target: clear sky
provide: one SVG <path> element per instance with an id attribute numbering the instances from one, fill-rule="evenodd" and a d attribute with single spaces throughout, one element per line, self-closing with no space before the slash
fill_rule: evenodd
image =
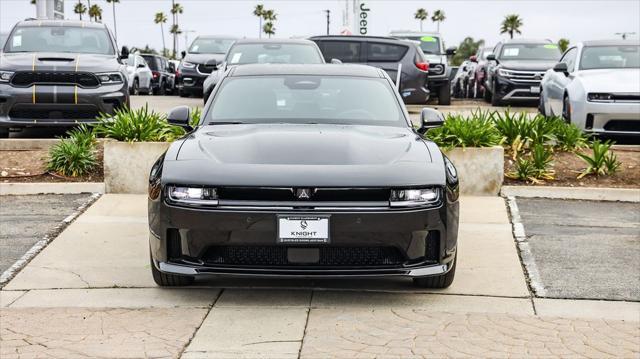
<path id="1" fill-rule="evenodd" d="M 456 45 L 467 36 L 485 40 L 487 44 L 492 44 L 507 36 L 499 34 L 500 23 L 505 15 L 515 13 L 523 18 L 522 37 L 547 38 L 556 41 L 561 37 L 568 38 L 572 42 L 583 40 L 612 38 L 616 32 L 636 32 L 635 39 L 640 33 L 640 0 L 624 0 L 620 1 L 596 0 L 451 0 L 445 1 L 361 0 L 369 8 L 368 25 L 370 35 L 386 35 L 392 30 L 419 30 L 419 21 L 412 19 L 416 9 L 422 7 L 429 11 L 429 17 L 437 9 L 443 10 L 447 16 L 440 29 L 448 46 Z M 345 0 L 290 0 L 268 1 L 240 0 L 176 0 L 184 6 L 184 12 L 179 19 L 181 29 L 194 31 L 188 34 L 190 41 L 198 34 L 227 34 L 242 37 L 258 37 L 258 20 L 252 13 L 254 6 L 260 2 L 267 8 L 274 9 L 278 15 L 275 37 L 308 36 L 326 33 L 326 9 L 331 10 L 331 33 L 338 33 L 342 28 L 342 13 L 345 6 Z M 157 49 L 162 46 L 160 27 L 153 22 L 154 14 L 161 10 L 169 16 L 171 0 L 121 0 L 116 9 L 119 43 L 141 47 L 147 44 Z M 0 0 L 0 32 L 8 32 L 16 21 L 29 17 L 35 17 L 35 6 L 30 4 L 28 0 Z M 92 4 L 97 3 L 103 8 L 103 22 L 113 28 L 113 18 L 110 5 L 104 0 L 91 0 Z M 77 19 L 78 15 L 73 13 L 73 7 L 77 0 L 65 0 L 66 18 Z M 425 21 L 423 30 L 435 30 L 436 25 L 430 21 Z M 168 48 L 170 43 L 167 25 L 165 29 Z M 182 49 L 185 38 L 181 36 L 180 45 Z"/>

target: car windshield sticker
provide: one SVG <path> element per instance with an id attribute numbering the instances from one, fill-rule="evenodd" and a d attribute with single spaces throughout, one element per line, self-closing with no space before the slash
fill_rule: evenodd
<path id="1" fill-rule="evenodd" d="M 518 56 L 520 48 L 505 48 L 504 53 L 503 51 L 503 56 L 510 57 L 514 57 Z"/>
<path id="2" fill-rule="evenodd" d="M 242 53 L 235 53 L 232 58 L 231 61 L 231 63 L 237 63 L 239 62 L 242 55 Z"/>
<path id="3" fill-rule="evenodd" d="M 558 47 L 557 45 L 553 44 L 548 44 L 543 46 L 545 47 L 543 48 L 552 49 L 557 49 Z"/>
<path id="4" fill-rule="evenodd" d="M 436 39 L 434 37 L 430 36 L 424 36 L 419 39 L 423 42 L 436 42 Z"/>
<path id="5" fill-rule="evenodd" d="M 286 100 L 284 99 L 280 99 L 278 100 L 277 101 L 277 106 L 280 107 L 286 107 Z"/>
<path id="6" fill-rule="evenodd" d="M 15 47 L 21 47 L 22 40 L 21 42 L 22 35 L 15 35 L 17 36 L 13 36 L 12 46 Z"/>

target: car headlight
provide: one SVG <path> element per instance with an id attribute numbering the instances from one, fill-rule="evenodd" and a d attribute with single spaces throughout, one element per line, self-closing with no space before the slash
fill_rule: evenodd
<path id="1" fill-rule="evenodd" d="M 598 102 L 612 102 L 614 101 L 613 96 L 612 94 L 608 93 L 588 93 L 587 97 L 589 101 Z"/>
<path id="2" fill-rule="evenodd" d="M 102 84 L 114 84 L 123 83 L 123 78 L 120 72 L 115 72 L 113 73 L 102 73 L 96 74 L 96 75 L 101 83 Z"/>
<path id="3" fill-rule="evenodd" d="M 203 187 L 168 186 L 167 193 L 168 200 L 175 203 L 193 206 L 214 206 L 218 204 L 217 190 L 215 188 Z"/>
<path id="4" fill-rule="evenodd" d="M 498 73 L 500 76 L 504 76 L 507 77 L 512 76 L 512 72 L 511 71 L 500 68 L 498 69 Z"/>
<path id="5" fill-rule="evenodd" d="M 427 188 L 423 189 L 413 189 L 391 190 L 390 205 L 393 207 L 407 207 L 418 206 L 433 205 L 439 203 L 440 199 L 440 189 L 436 188 Z"/>
<path id="6" fill-rule="evenodd" d="M 9 82 L 14 73 L 15 72 L 9 71 L 0 71 L 0 82 Z"/>
<path id="7" fill-rule="evenodd" d="M 183 63 L 182 61 L 182 67 L 185 68 L 191 68 L 189 69 L 195 68 L 196 64 L 194 63 L 192 63 L 184 61 Z"/>

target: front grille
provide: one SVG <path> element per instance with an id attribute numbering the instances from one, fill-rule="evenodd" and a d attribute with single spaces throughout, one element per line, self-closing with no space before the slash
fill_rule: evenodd
<path id="1" fill-rule="evenodd" d="M 77 85 L 86 88 L 93 88 L 98 87 L 100 83 L 96 76 L 90 73 L 76 72 L 65 72 L 25 71 L 16 72 L 11 79 L 11 85 L 19 87 L 27 87 L 36 84 L 65 85 Z"/>
<path id="2" fill-rule="evenodd" d="M 404 257 L 396 247 L 320 247 L 308 249 L 318 249 L 318 262 L 303 264 L 307 266 L 328 267 L 373 267 L 396 266 L 406 262 Z M 215 246 L 210 248 L 202 259 L 207 265 L 252 266 L 272 267 L 299 266 L 301 263 L 290 263 L 288 256 L 288 247 L 280 246 Z"/>
<path id="3" fill-rule="evenodd" d="M 512 81 L 521 83 L 525 83 L 533 85 L 540 83 L 544 76 L 544 72 L 538 71 L 524 71 L 512 70 L 500 69 L 506 78 Z"/>
<path id="4" fill-rule="evenodd" d="M 605 124 L 604 129 L 607 131 L 634 132 L 640 132 L 640 120 L 610 120 Z"/>
<path id="5" fill-rule="evenodd" d="M 11 119 L 22 120 L 66 120 L 95 119 L 99 114 L 98 108 L 92 105 L 73 105 L 69 104 L 61 105 L 20 104 L 15 104 L 9 112 L 9 116 Z"/>
<path id="6" fill-rule="evenodd" d="M 198 72 L 205 74 L 209 74 L 212 72 L 213 68 L 212 66 L 207 66 L 203 64 L 198 64 L 197 67 Z"/>
<path id="7" fill-rule="evenodd" d="M 615 101 L 626 102 L 640 102 L 640 94 L 638 93 L 615 93 L 611 94 L 611 99 Z"/>
<path id="8" fill-rule="evenodd" d="M 372 201 L 388 201 L 390 197 L 390 189 L 380 188 L 309 188 L 309 198 L 304 198 L 311 201 L 332 202 Z M 262 201 L 294 201 L 298 200 L 297 193 L 298 188 L 272 188 L 250 187 L 224 187 L 218 189 L 218 195 L 221 200 L 239 200 Z"/>

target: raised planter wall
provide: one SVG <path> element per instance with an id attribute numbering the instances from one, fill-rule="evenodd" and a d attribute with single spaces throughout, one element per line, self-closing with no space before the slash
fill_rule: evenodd
<path id="1" fill-rule="evenodd" d="M 152 166 L 161 154 L 164 153 L 169 146 L 169 142 L 132 142 L 104 141 L 104 180 L 106 193 L 134 193 L 138 194 L 147 193 L 149 172 Z"/>
<path id="2" fill-rule="evenodd" d="M 491 147 L 455 148 L 444 152 L 453 163 L 457 170 L 460 183 L 460 190 L 462 195 L 494 196 L 499 194 L 502 186 L 504 173 L 504 149 L 499 146 Z"/>

